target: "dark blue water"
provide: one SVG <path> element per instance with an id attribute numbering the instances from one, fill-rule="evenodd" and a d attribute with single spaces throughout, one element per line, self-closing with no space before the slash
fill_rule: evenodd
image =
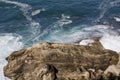
<path id="1" fill-rule="evenodd" d="M 104 47 L 110 49 L 117 51 L 119 51 L 120 46 L 115 44 L 120 42 L 120 36 L 119 38 L 120 28 L 120 0 L 0 0 L 0 49 L 1 47 L 0 52 L 4 53 L 0 57 L 0 65 L 1 71 L 3 67 L 2 63 L 6 62 L 4 61 L 5 57 L 9 55 L 13 51 L 21 49 L 21 48 L 29 46 L 38 42 L 42 42 L 46 41 L 48 42 L 69 43 L 74 43 L 84 39 L 92 39 L 97 37 L 101 38 L 101 43 L 104 44 Z M 2 80 L 4 80 L 5 79 L 2 73 L 4 73 L 0 71 L 0 76 Z M 108 47 L 110 42 L 114 40 L 115 41 L 111 43 L 115 46 L 113 47 Z M 86 43 L 88 42 L 84 42 L 81 44 Z M 115 45 L 116 46 L 118 47 L 116 49 Z M 109 43 L 104 43 L 107 42 Z M 7 52 L 6 50 L 7 47 Z"/>

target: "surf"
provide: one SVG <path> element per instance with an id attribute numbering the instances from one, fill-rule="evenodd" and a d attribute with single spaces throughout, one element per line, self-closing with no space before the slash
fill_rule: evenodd
<path id="1" fill-rule="evenodd" d="M 22 47 L 23 49 L 23 45 L 24 46 L 22 41 L 21 40 L 22 38 L 23 37 L 17 34 L 9 33 L 3 33 L 1 34 L 0 35 L 0 53 L 1 51 L 0 60 L 0 79 L 3 80 L 9 80 L 9 79 L 5 77 L 3 72 L 3 68 L 7 63 L 5 59 L 8 55 L 10 55 L 13 51 L 20 50 Z"/>

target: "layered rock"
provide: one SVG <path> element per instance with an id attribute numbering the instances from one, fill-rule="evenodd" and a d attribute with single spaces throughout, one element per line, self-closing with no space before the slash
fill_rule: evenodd
<path id="1" fill-rule="evenodd" d="M 6 76 L 13 80 L 111 80 L 111 77 L 114 78 L 113 80 L 116 78 L 119 78 L 119 73 L 115 75 L 113 71 L 109 71 L 112 69 L 109 67 L 113 65 L 116 66 L 119 60 L 119 56 L 116 52 L 109 50 L 104 49 L 100 43 L 98 42 L 100 41 L 96 41 L 95 43 L 90 44 L 90 46 L 85 46 L 66 44 L 50 43 L 44 42 L 46 43 L 39 43 L 30 47 L 23 49 L 19 51 L 14 52 L 8 57 L 7 58 L 8 63 L 6 67 L 5 65 L 4 71 L 5 75 Z M 120 72 L 119 69 L 118 72 Z"/>

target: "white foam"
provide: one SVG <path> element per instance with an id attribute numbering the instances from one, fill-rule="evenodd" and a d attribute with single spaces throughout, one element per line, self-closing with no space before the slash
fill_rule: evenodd
<path id="1" fill-rule="evenodd" d="M 60 29 L 51 29 L 45 30 L 45 34 L 47 34 L 47 39 L 44 40 L 46 40 L 54 42 L 69 43 L 76 43 L 76 42 L 80 44 L 81 45 L 86 45 L 90 43 L 95 42 L 91 39 L 100 38 L 100 41 L 105 48 L 108 49 L 118 52 L 120 52 L 120 37 L 118 32 L 120 31 L 116 31 L 115 32 L 114 27 L 106 25 L 101 25 L 89 26 L 85 25 L 81 26 L 83 25 L 80 26 L 71 28 L 70 30 L 66 31 L 64 31 Z M 81 41 L 83 42 L 80 42 Z"/>
<path id="2" fill-rule="evenodd" d="M 110 2 L 110 4 L 112 7 L 116 6 L 120 6 L 120 0 L 116 0 L 112 2 Z"/>
<path id="3" fill-rule="evenodd" d="M 18 35 L 10 33 L 8 34 L 1 34 L 0 37 L 0 80 L 7 80 L 9 79 L 5 77 L 3 73 L 3 68 L 6 64 L 7 63 L 5 59 L 6 57 L 10 55 L 13 51 L 21 49 L 23 46 L 23 44 L 20 40 L 22 37 Z"/>
<path id="4" fill-rule="evenodd" d="M 30 15 L 28 14 L 31 14 L 27 11 L 31 9 L 31 6 L 27 4 L 15 1 L 5 0 L 0 0 L 0 2 L 2 2 L 15 5 L 20 7 L 20 9 L 23 13 L 23 14 L 26 18 L 27 20 L 32 21 L 32 19 Z"/>
<path id="5" fill-rule="evenodd" d="M 0 2 L 6 2 L 4 3 L 14 4 L 21 7 L 26 8 L 26 7 L 30 7 L 28 4 L 22 3 L 15 1 L 4 0 L 0 0 Z"/>
<path id="6" fill-rule="evenodd" d="M 62 38 L 63 37 L 56 39 L 58 36 L 56 34 L 60 35 L 58 34 L 63 32 L 60 32 L 63 30 L 63 26 L 69 24 L 73 23 L 71 22 L 73 21 L 69 19 L 70 17 L 71 16 L 67 15 L 62 14 L 61 16 L 62 17 L 58 19 L 60 20 L 58 20 L 49 26 L 40 34 L 33 39 L 34 40 L 36 40 L 40 38 L 41 37 L 42 37 L 47 34 L 49 38 L 49 35 L 50 35 L 51 38 L 53 43 L 53 41 L 57 42 L 55 41 L 59 42 L 57 41 L 62 42 L 61 40 Z M 51 41 L 50 39 L 46 40 L 49 41 L 50 40 Z M 60 39 L 60 40 L 59 41 L 59 39 Z M 48 33 L 49 33 L 49 34 L 48 34 Z"/>
<path id="7" fill-rule="evenodd" d="M 31 22 L 31 24 L 29 25 L 34 26 L 35 29 L 36 26 L 40 26 L 41 25 L 37 22 L 33 22 L 35 21 Z"/>
<path id="8" fill-rule="evenodd" d="M 94 42 L 94 40 L 90 39 L 87 39 L 80 41 L 79 45 L 89 45 L 89 44 Z"/>
<path id="9" fill-rule="evenodd" d="M 38 21 L 37 23 L 36 21 L 32 19 L 32 16 L 39 14 L 41 11 L 44 11 L 44 9 L 39 9 L 35 11 L 31 12 L 29 11 L 32 7 L 28 4 L 15 1 L 5 0 L 0 0 L 0 2 L 2 2 L 15 5 L 19 7 L 20 7 L 20 9 L 23 13 L 23 14 L 28 21 L 30 22 L 30 26 L 34 27 L 35 26 L 39 26 L 40 25 Z"/>
<path id="10" fill-rule="evenodd" d="M 118 6 L 120 6 L 120 0 L 112 0 L 114 1 L 108 0 L 103 0 L 99 6 L 100 11 L 101 10 L 100 14 L 96 20 L 94 21 L 97 22 L 101 22 L 99 21 L 103 18 L 107 11 L 113 7 Z"/>
<path id="11" fill-rule="evenodd" d="M 49 35 L 46 36 L 48 36 L 50 41 L 60 42 L 67 43 L 72 43 L 76 41 L 79 41 L 84 39 L 88 39 L 91 38 L 89 39 L 96 37 L 102 37 L 104 32 L 108 32 L 106 31 L 111 27 L 109 26 L 100 25 L 92 26 L 88 27 L 87 25 L 82 25 L 80 26 L 71 28 L 69 31 L 64 31 L 60 29 L 49 29 L 45 30 L 45 32 L 44 33 Z M 81 30 L 81 27 L 85 27 L 83 28 Z M 42 37 L 44 35 L 43 33 Z M 60 26 L 55 26 L 58 27 Z M 54 28 L 53 26 L 52 28 Z"/>
<path id="12" fill-rule="evenodd" d="M 116 17 L 113 18 L 118 22 L 120 22 L 120 18 Z"/>
<path id="13" fill-rule="evenodd" d="M 106 12 L 110 9 L 111 5 L 109 4 L 110 2 L 110 0 L 103 0 L 101 4 L 99 6 L 100 11 L 101 10 L 100 14 L 96 20 L 95 21 L 95 22 L 99 22 L 104 16 Z"/>
<path id="14" fill-rule="evenodd" d="M 118 52 L 120 52 L 120 36 L 119 35 L 105 34 L 104 35 L 100 40 L 100 41 L 104 47 L 104 48 L 112 50 Z"/>
<path id="15" fill-rule="evenodd" d="M 96 25 L 92 27 L 83 28 L 85 29 L 82 29 L 86 31 L 82 32 L 85 34 L 82 35 L 87 36 L 85 38 L 90 38 L 90 40 L 88 39 L 86 41 L 86 39 L 81 42 L 82 44 L 87 45 L 89 43 L 94 42 L 91 40 L 92 36 L 93 38 L 96 37 L 101 37 L 100 41 L 105 49 L 109 49 L 117 52 L 120 52 L 120 44 L 119 46 L 120 42 L 120 36 L 118 32 L 114 30 L 114 28 L 110 26 L 106 25 Z M 89 33 L 86 34 L 87 31 Z M 90 35 L 87 35 L 88 34 Z"/>
<path id="16" fill-rule="evenodd" d="M 62 19 L 69 19 L 71 17 L 68 15 L 63 14 L 61 15 Z"/>
<path id="17" fill-rule="evenodd" d="M 54 27 L 56 27 L 54 28 L 59 27 L 61 30 L 63 26 L 69 24 L 73 23 L 71 22 L 73 21 L 69 19 L 70 17 L 70 16 L 62 14 L 60 20 L 58 20 L 58 21 L 54 23 Z"/>
<path id="18" fill-rule="evenodd" d="M 36 36 L 40 34 L 41 30 L 41 26 L 39 22 L 35 21 L 32 17 L 40 13 L 40 12 L 46 10 L 43 8 L 44 9 L 40 9 L 33 11 L 31 11 L 32 7 L 28 4 L 16 1 L 4 0 L 0 0 L 0 2 L 2 2 L 15 5 L 16 6 L 20 7 L 20 12 L 21 10 L 24 16 L 27 20 L 28 22 L 29 20 L 29 26 L 30 26 L 29 30 L 31 34 L 30 36 L 32 40 L 35 36 Z"/>
<path id="19" fill-rule="evenodd" d="M 32 12 L 31 15 L 34 16 L 40 13 L 41 11 L 45 11 L 44 7 L 43 9 L 39 9 Z"/>
<path id="20" fill-rule="evenodd" d="M 94 41 L 91 40 L 91 39 L 92 38 L 97 37 L 101 37 L 100 41 L 105 49 L 109 49 L 117 52 L 120 52 L 120 44 L 119 46 L 120 42 L 120 36 L 118 32 L 114 30 L 114 28 L 110 26 L 106 25 L 94 25 L 96 26 L 84 28 L 83 30 L 86 30 L 84 31 L 82 36 L 85 35 L 83 36 L 87 36 L 85 37 L 81 37 L 84 39 L 81 43 L 82 45 L 86 45 Z M 83 38 L 90 38 L 86 40 L 86 39 Z M 87 35 L 86 33 L 87 31 Z"/>

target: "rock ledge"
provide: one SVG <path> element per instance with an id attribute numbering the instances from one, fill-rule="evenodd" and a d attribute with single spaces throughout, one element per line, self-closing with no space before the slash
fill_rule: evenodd
<path id="1" fill-rule="evenodd" d="M 4 68 L 4 74 L 12 80 L 120 80 L 119 77 L 120 77 L 119 72 L 120 74 L 120 68 L 118 64 L 119 59 L 119 55 L 116 52 L 109 50 L 104 49 L 100 43 L 98 42 L 100 41 L 95 41 L 97 42 L 93 43 L 89 46 L 84 46 L 67 44 L 49 43 L 45 42 L 43 43 L 39 43 L 30 47 L 23 49 L 22 50 L 13 52 L 10 56 L 6 58 L 8 62 L 8 63 Z"/>

